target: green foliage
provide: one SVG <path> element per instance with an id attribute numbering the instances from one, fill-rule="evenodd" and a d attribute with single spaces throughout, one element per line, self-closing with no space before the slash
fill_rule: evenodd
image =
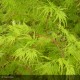
<path id="1" fill-rule="evenodd" d="M 79 20 L 80 12 L 80 1 L 78 0 L 59 0 L 59 2 L 55 0 L 34 0 L 36 1 L 30 0 L 1 0 L 0 3 L 0 74 L 3 75 L 79 75 L 80 73 L 80 39 L 79 41 L 80 35 L 80 28 L 79 30 L 80 22 L 80 18 Z"/>

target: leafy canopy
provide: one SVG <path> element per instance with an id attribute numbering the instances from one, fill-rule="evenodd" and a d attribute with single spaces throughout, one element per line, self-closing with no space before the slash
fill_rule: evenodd
<path id="1" fill-rule="evenodd" d="M 3 75 L 79 75 L 80 73 L 80 27 L 79 29 L 80 23 L 80 17 L 79 19 L 80 13 L 80 1 L 78 0 L 0 0 L 0 74 Z"/>

